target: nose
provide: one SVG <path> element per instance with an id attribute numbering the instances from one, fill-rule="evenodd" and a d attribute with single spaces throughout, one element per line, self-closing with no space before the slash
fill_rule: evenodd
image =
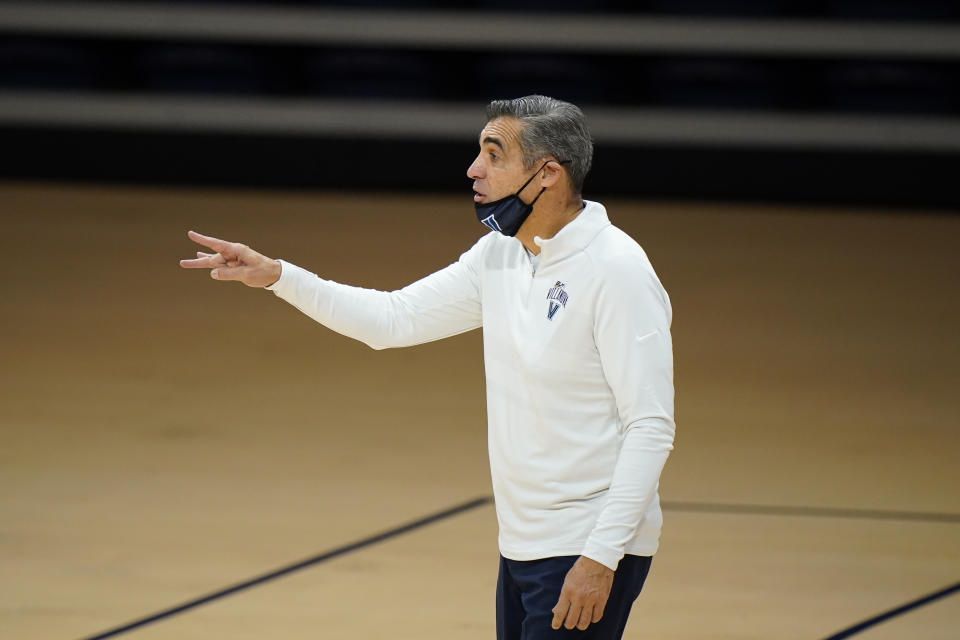
<path id="1" fill-rule="evenodd" d="M 474 180 L 483 178 L 485 174 L 481 160 L 481 156 L 478 153 L 478 155 L 469 167 L 468 167 L 466 176 Z"/>

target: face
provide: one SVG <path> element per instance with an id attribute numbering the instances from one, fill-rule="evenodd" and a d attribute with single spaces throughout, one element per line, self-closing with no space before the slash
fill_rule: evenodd
<path id="1" fill-rule="evenodd" d="M 530 176 L 530 170 L 524 167 L 519 138 L 522 126 L 521 122 L 514 118 L 498 118 L 488 122 L 479 135 L 480 152 L 467 171 L 467 176 L 473 180 L 474 202 L 491 202 L 515 193 Z M 527 188 L 532 192 L 536 188 L 534 180 Z"/>

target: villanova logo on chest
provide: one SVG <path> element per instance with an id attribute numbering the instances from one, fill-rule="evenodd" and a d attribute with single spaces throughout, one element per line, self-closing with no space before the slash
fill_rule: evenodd
<path id="1" fill-rule="evenodd" d="M 568 301 L 569 297 L 568 293 L 564 290 L 565 282 L 557 281 L 553 287 L 549 289 L 547 296 L 548 304 L 547 319 L 552 320 L 554 316 L 561 307 L 565 307 Z"/>

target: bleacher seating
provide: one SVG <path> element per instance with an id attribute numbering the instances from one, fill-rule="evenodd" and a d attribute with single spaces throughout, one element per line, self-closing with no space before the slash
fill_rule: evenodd
<path id="1" fill-rule="evenodd" d="M 335 123 L 350 117 L 355 105 L 384 105 L 379 124 L 371 122 L 368 140 L 390 130 L 389 140 L 406 124 L 391 120 L 389 105 L 399 102 L 457 121 L 465 104 L 480 105 L 491 99 L 539 92 L 580 103 L 594 113 L 601 139 L 628 152 L 664 147 L 775 153 L 800 158 L 811 152 L 902 153 L 960 156 L 960 3 L 953 0 L 729 0 L 604 0 L 596 2 L 509 0 L 361 0 L 357 1 L 261 0 L 132 0 L 91 4 L 91 11 L 114 11 L 108 18 L 91 19 L 74 3 L 20 1 L 0 4 L 0 130 L 54 131 L 73 126 L 95 132 L 90 116 L 101 98 L 121 120 L 129 107 L 128 129 L 147 124 L 150 130 L 221 136 L 209 118 L 190 119 L 190 105 L 198 99 L 225 99 L 237 114 L 234 123 L 264 123 L 248 132 L 251 136 L 270 131 L 296 132 L 286 109 L 292 102 L 339 110 Z M 465 130 L 435 129 L 425 120 L 409 136 L 446 144 L 468 133 L 474 120 L 463 119 Z M 319 119 L 304 125 L 303 136 L 340 136 Z M 779 130 L 751 122 L 751 115 L 772 116 L 787 124 Z M 81 119 L 72 117 L 74 100 L 80 95 L 92 106 Z M 144 109 L 159 99 L 184 109 Z M 929 132 L 931 118 L 944 128 L 942 135 Z M 835 127 L 836 118 L 855 118 L 849 127 Z M 744 124 L 723 129 L 726 115 Z M 116 96 L 127 96 L 138 103 L 119 103 Z M 243 129 L 231 124 L 231 136 Z"/>

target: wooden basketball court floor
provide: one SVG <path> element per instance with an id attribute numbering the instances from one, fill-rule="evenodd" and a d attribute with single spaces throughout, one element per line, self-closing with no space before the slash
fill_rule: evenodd
<path id="1" fill-rule="evenodd" d="M 393 289 L 456 259 L 481 233 L 467 195 L 358 195 L 0 184 L 4 279 L 0 313 L 3 362 L 0 413 L 0 638 L 313 638 L 492 639 L 497 556 L 495 516 L 488 503 L 112 636 L 112 629 L 488 494 L 480 332 L 405 350 L 377 352 L 326 330 L 270 294 L 181 269 L 176 262 L 194 251 L 187 229 L 236 240 L 343 282 Z M 624 637 L 631 639 L 820 639 L 960 581 L 960 215 L 629 201 L 606 201 L 612 219 L 645 247 L 673 299 L 678 438 L 661 483 L 665 520 L 661 549 Z M 864 640 L 960 638 L 960 595 L 953 594 L 860 631 Z"/>

